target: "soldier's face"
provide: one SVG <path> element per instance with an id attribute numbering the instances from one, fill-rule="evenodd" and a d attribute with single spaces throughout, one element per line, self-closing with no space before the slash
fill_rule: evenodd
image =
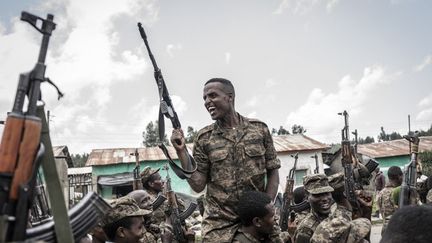
<path id="1" fill-rule="evenodd" d="M 203 93 L 204 105 L 213 120 L 218 120 L 222 118 L 231 111 L 233 110 L 233 99 L 232 95 L 228 94 L 224 91 L 224 84 L 217 82 L 213 82 L 205 85 Z"/>
<path id="2" fill-rule="evenodd" d="M 271 204 L 267 204 L 265 208 L 269 213 L 260 219 L 260 227 L 257 228 L 260 234 L 266 236 L 272 232 L 275 221 L 274 217 L 275 215 L 275 209 L 273 205 Z"/>
<path id="3" fill-rule="evenodd" d="M 132 222 L 132 225 L 128 228 L 123 228 L 122 231 L 123 237 L 117 237 L 123 240 L 122 241 L 122 242 L 129 243 L 139 243 L 140 239 L 144 237 L 144 221 L 142 216 L 135 216 L 131 218 Z"/>
<path id="4" fill-rule="evenodd" d="M 313 194 L 309 194 L 308 199 L 312 209 L 317 213 L 323 215 L 327 215 L 330 213 L 330 209 L 332 202 L 332 197 L 330 192 L 326 192 L 328 193 Z"/>
<path id="5" fill-rule="evenodd" d="M 149 184 L 152 189 L 157 192 L 161 192 L 163 190 L 164 186 L 164 182 L 159 173 L 157 173 L 154 175 L 155 179 L 151 182 Z"/>
<path id="6" fill-rule="evenodd" d="M 142 195 L 139 198 L 138 206 L 143 209 L 151 210 L 152 201 L 151 200 L 150 196 L 147 192 L 143 191 Z"/>

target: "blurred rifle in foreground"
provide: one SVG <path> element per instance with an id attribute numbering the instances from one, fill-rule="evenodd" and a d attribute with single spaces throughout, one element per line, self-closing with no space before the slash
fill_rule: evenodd
<path id="1" fill-rule="evenodd" d="M 289 174 L 286 178 L 286 182 L 285 191 L 283 195 L 283 201 L 281 210 L 280 215 L 280 220 L 279 224 L 281 228 L 282 231 L 287 231 L 288 229 L 288 222 L 289 220 L 294 221 L 295 214 L 294 213 L 292 208 L 293 200 L 293 191 L 295 180 L 295 174 L 298 158 L 298 153 L 294 154 L 296 155 L 290 155 L 295 158 L 294 165 L 289 172 Z"/>

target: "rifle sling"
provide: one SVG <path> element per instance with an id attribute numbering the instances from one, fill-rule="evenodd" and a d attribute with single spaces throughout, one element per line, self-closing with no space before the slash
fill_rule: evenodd
<path id="1" fill-rule="evenodd" d="M 182 179 L 189 179 L 194 172 L 196 171 L 197 167 L 196 163 L 192 156 L 187 151 L 188 157 L 188 166 L 186 167 L 190 170 L 186 170 L 176 164 L 172 159 L 168 152 L 168 150 L 164 144 L 163 145 L 163 140 L 165 133 L 165 129 L 164 116 L 160 108 L 159 113 L 158 125 L 159 129 L 159 140 L 160 142 L 159 147 L 162 151 L 166 157 L 170 165 L 170 166 L 177 176 Z"/>

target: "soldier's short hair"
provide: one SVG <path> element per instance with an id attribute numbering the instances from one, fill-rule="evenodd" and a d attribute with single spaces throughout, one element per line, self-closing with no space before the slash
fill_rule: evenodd
<path id="1" fill-rule="evenodd" d="M 407 206 L 400 209 L 395 212 L 390 219 L 388 223 L 387 228 L 382 238 L 381 243 L 403 243 L 407 242 L 414 243 L 424 243 L 431 242 L 432 236 L 432 230 L 430 230 L 432 223 L 432 207 L 427 205 L 421 206 Z"/>
<path id="2" fill-rule="evenodd" d="M 231 94 L 234 98 L 235 96 L 235 90 L 233 85 L 232 82 L 227 79 L 221 78 L 213 78 L 209 80 L 204 84 L 206 85 L 210 83 L 218 82 L 222 84 L 223 84 L 224 88 L 224 92 L 228 94 Z"/>
<path id="3" fill-rule="evenodd" d="M 306 195 L 305 191 L 304 186 L 302 186 L 295 188 L 293 191 L 293 200 L 295 204 L 298 204 L 304 201 L 306 197 Z"/>
<path id="4" fill-rule="evenodd" d="M 266 205 L 271 204 L 271 198 L 266 193 L 257 191 L 247 191 L 242 194 L 239 201 L 237 208 L 237 212 L 243 225 L 248 226 L 252 225 L 253 220 L 255 217 L 262 218 L 270 212 L 266 209 Z"/>
<path id="5" fill-rule="evenodd" d="M 397 166 L 391 166 L 388 171 L 387 174 L 389 179 L 393 180 L 397 180 L 399 176 L 403 174 L 401 168 Z"/>

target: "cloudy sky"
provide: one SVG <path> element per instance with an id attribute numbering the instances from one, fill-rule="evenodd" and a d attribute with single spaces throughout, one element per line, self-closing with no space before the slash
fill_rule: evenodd
<path id="1" fill-rule="evenodd" d="M 350 125 L 362 137 L 379 135 L 381 125 L 388 131 L 407 132 L 407 115 L 411 115 L 412 130 L 429 128 L 432 123 L 432 14 L 432 1 L 410 0 L 260 0 L 210 1 L 188 0 L 181 1 L 135 0 L 119 1 L 109 0 L 75 1 L 57 0 L 2 0 L 0 4 L 0 57 L 0 120 L 6 119 L 6 113 L 11 110 L 19 73 L 31 70 L 37 58 L 41 37 L 30 25 L 19 20 L 20 12 L 25 10 L 45 18 L 47 13 L 52 13 L 57 26 L 51 39 L 47 61 L 47 74 L 66 95 L 58 102 L 54 88 L 42 84 L 43 99 L 51 113 L 51 136 L 54 145 L 68 145 L 71 153 L 89 152 L 95 148 L 138 147 L 142 142 L 141 134 L 148 122 L 157 120 L 158 96 L 151 64 L 137 28 L 137 22 L 143 22 L 152 50 L 163 73 L 177 111 L 184 127 L 191 126 L 197 129 L 212 122 L 203 106 L 202 91 L 204 82 L 213 77 L 224 77 L 232 80 L 236 88 L 236 108 L 242 115 L 262 119 L 272 128 L 284 127 L 289 128 L 294 124 L 302 124 L 307 130 L 307 135 L 320 141 L 328 143 L 339 141 L 344 119 L 336 114 L 346 109 L 350 114 Z"/>

